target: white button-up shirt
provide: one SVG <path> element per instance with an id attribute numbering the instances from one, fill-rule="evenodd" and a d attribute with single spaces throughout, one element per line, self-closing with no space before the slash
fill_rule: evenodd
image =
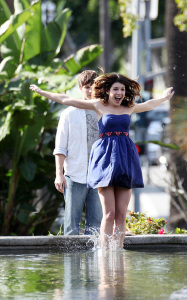
<path id="1" fill-rule="evenodd" d="M 64 154 L 66 157 L 64 163 L 64 174 L 70 177 L 74 181 L 80 183 L 86 183 L 87 181 L 88 158 L 87 139 L 87 134 L 86 113 L 84 109 L 80 109 L 72 107 L 69 107 L 62 112 L 60 118 L 58 125 L 55 144 L 55 148 L 53 154 Z"/>

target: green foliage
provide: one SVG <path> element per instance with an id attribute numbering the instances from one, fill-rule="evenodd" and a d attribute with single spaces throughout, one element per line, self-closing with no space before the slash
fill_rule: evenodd
<path id="1" fill-rule="evenodd" d="M 179 10 L 179 13 L 175 16 L 174 21 L 175 25 L 178 26 L 179 30 L 182 32 L 187 31 L 187 13 L 186 15 L 187 7 L 187 0 L 175 0 L 176 3 Z"/>
<path id="2" fill-rule="evenodd" d="M 13 16 L 11 16 L 9 20 L 7 20 L 2 26 L 1 24 L 0 33 L 0 43 L 1 43 L 5 40 L 21 25 L 31 16 L 31 12 L 29 11 L 25 11 L 17 15 Z"/>
<path id="3" fill-rule="evenodd" d="M 68 7 L 71 9 L 72 13 L 68 27 L 68 31 L 72 40 L 74 47 L 79 49 L 84 46 L 88 44 L 94 44 L 98 43 L 99 37 L 99 13 L 100 1 L 96 0 L 76 0 L 60 1 L 52 0 L 55 2 L 62 3 L 66 2 Z M 118 72 L 121 67 L 124 73 L 124 62 L 126 55 L 127 47 L 131 39 L 124 39 L 122 33 L 123 24 L 120 15 L 120 11 L 118 1 L 114 0 L 109 0 L 108 2 L 110 22 L 110 31 L 112 58 L 112 70 Z M 63 55 L 64 53 L 62 48 Z M 95 67 L 95 65 L 92 66 Z"/>
<path id="4" fill-rule="evenodd" d="M 120 15 L 123 21 L 123 33 L 124 37 L 127 37 L 132 35 L 133 30 L 138 29 L 137 22 L 140 16 L 132 14 L 129 10 L 129 5 L 130 7 L 131 1 L 129 0 L 118 0 L 118 2 L 120 6 Z M 174 20 L 174 24 L 178 27 L 180 31 L 187 31 L 187 16 L 186 12 L 187 8 L 187 0 L 175 0 L 176 3 L 179 10 L 178 14 L 175 16 Z M 163 22 L 164 16 L 164 9 L 165 3 L 163 0 L 159 5 L 159 13 L 158 18 L 159 20 L 154 21 L 153 24 L 153 36 L 157 31 L 157 35 L 159 35 L 159 30 L 162 38 L 163 35 L 163 23 L 160 27 L 160 22 L 164 23 Z M 157 26 L 154 26 L 156 22 Z"/>
<path id="5" fill-rule="evenodd" d="M 131 211 L 130 213 L 129 211 L 130 219 L 126 218 L 126 226 L 128 230 L 134 234 L 164 234 L 165 232 L 163 228 L 167 223 L 167 221 L 163 218 L 158 219 L 147 217 L 145 213 L 141 213 L 141 214 Z"/>
<path id="6" fill-rule="evenodd" d="M 102 47 L 98 45 L 94 45 L 86 47 L 85 47 L 77 51 L 76 55 L 72 55 L 65 60 L 64 62 L 65 66 L 72 75 L 76 74 L 82 67 L 86 65 L 92 60 L 98 57 L 98 55 L 102 53 Z"/>
<path id="7" fill-rule="evenodd" d="M 137 23 L 137 21 L 139 17 L 140 16 L 132 14 L 129 10 L 129 8 L 131 1 L 129 0 L 118 0 L 118 2 L 120 6 L 120 15 L 123 21 L 123 34 L 125 38 L 132 35 L 133 30 L 134 30 L 138 28 Z"/>
<path id="8" fill-rule="evenodd" d="M 62 225 L 61 223 L 59 230 L 55 235 L 59 236 L 63 235 Z M 49 231 L 48 234 L 48 236 L 54 236 L 54 234 Z"/>
<path id="9" fill-rule="evenodd" d="M 11 78 L 12 74 L 14 74 L 17 68 L 17 66 L 14 62 L 14 59 L 16 56 L 15 57 L 11 56 L 9 56 L 5 58 L 0 64 L 0 80 L 3 79 L 7 78 Z"/>
<path id="10" fill-rule="evenodd" d="M 60 12 L 53 21 L 49 23 L 45 28 L 41 21 L 41 1 L 36 1 L 29 4 L 28 0 L 22 1 L 15 1 L 15 10 L 20 13 L 11 16 L 5 3 L 4 0 L 1 0 L 0 5 L 0 11 L 5 10 L 4 20 L 5 22 L 1 25 L 0 38 L 0 42 L 2 43 L 1 50 L 1 54 L 4 59 L 0 65 L 0 71 L 3 73 L 0 78 L 11 78 L 16 69 L 29 60 L 33 59 L 32 63 L 39 64 L 49 64 L 52 59 L 59 53 L 64 40 L 67 28 L 67 24 L 71 13 L 69 9 L 65 9 Z M 20 12 L 20 6 L 24 10 Z M 12 67 L 10 72 L 10 66 Z M 17 30 L 19 26 L 19 31 Z"/>
<path id="11" fill-rule="evenodd" d="M 0 114 L 1 124 L 1 148 L 0 159 L 2 163 L 0 170 L 1 175 L 6 174 L 6 176 L 1 176 L 1 197 L 0 205 L 2 208 L 0 221 L 1 227 L 1 234 L 6 234 L 10 233 L 19 234 L 30 234 L 34 231 L 37 235 L 37 222 L 46 224 L 46 228 L 51 224 L 58 211 L 58 207 L 63 200 L 56 192 L 55 188 L 51 188 L 51 184 L 48 179 L 54 177 L 54 162 L 48 155 L 52 152 L 55 135 L 55 129 L 57 125 L 57 120 L 54 113 L 50 112 L 50 104 L 42 101 L 36 97 L 33 98 L 27 88 L 31 81 L 22 78 L 15 91 L 12 86 L 8 86 L 1 97 L 1 110 Z M 48 192 L 45 201 L 41 198 L 37 196 L 37 189 L 43 189 L 44 185 Z M 49 202 L 54 203 L 49 212 L 47 208 L 51 206 Z M 43 233 L 48 231 L 43 227 Z M 38 208 L 40 203 L 41 210 Z"/>
<path id="12" fill-rule="evenodd" d="M 150 143 L 158 145 L 162 147 L 168 148 L 171 149 L 178 150 L 181 148 L 177 145 L 173 144 L 169 144 L 165 143 L 155 140 L 151 140 L 147 141 L 143 141 L 139 142 L 141 141 L 136 142 L 136 144 L 140 144 L 138 143 L 144 144 L 148 144 Z"/>
<path id="13" fill-rule="evenodd" d="M 92 45 L 78 51 L 75 55 L 79 66 L 74 61 L 69 68 L 63 67 L 60 59 L 55 58 L 59 52 L 65 37 L 69 17 L 71 13 L 69 9 L 65 9 L 58 14 L 55 19 L 44 28 L 41 22 L 41 1 L 36 1 L 31 3 L 27 0 L 14 0 L 15 15 L 11 16 L 5 1 L 0 0 L 0 16 L 2 15 L 3 30 L 0 37 L 2 42 L 1 51 L 3 59 L 0 65 L 0 143 L 1 150 L 0 155 L 1 164 L 0 169 L 0 235 L 15 235 L 46 234 L 58 214 L 58 209 L 63 201 L 63 197 L 54 187 L 55 167 L 54 159 L 52 152 L 54 148 L 56 128 L 58 121 L 58 112 L 63 106 L 45 101 L 39 96 L 29 91 L 29 84 L 34 83 L 39 83 L 41 88 L 50 90 L 54 92 L 63 91 L 72 88 L 77 80 L 75 74 L 92 61 L 101 53 L 102 49 L 99 45 Z M 25 23 L 25 13 L 28 19 Z M 67 63 L 70 57 L 63 62 Z"/>
<path id="14" fill-rule="evenodd" d="M 175 233 L 178 234 L 187 234 L 187 230 L 179 228 L 176 228 Z"/>

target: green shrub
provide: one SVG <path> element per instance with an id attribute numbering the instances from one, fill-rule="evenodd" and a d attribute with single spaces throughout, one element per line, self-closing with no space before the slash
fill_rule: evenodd
<path id="1" fill-rule="evenodd" d="M 132 211 L 129 213 L 130 218 L 126 218 L 126 228 L 131 232 L 134 234 L 162 234 L 166 233 L 164 229 L 163 228 L 167 223 L 167 221 L 163 218 L 157 219 L 149 217 L 147 217 L 145 213 L 136 213 Z"/>
<path id="2" fill-rule="evenodd" d="M 176 234 L 187 234 L 187 230 L 179 228 L 176 228 L 175 231 Z"/>

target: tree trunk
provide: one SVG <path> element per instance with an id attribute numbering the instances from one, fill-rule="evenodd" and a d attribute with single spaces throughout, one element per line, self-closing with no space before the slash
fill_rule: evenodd
<path id="1" fill-rule="evenodd" d="M 106 73 L 111 71 L 111 59 L 110 50 L 111 52 L 110 46 L 111 48 L 110 41 L 110 22 L 109 15 L 108 0 L 100 0 L 99 18 L 100 34 L 100 44 L 103 46 L 104 50 L 102 54 L 101 52 L 100 59 L 100 63 L 101 67 L 103 67 Z"/>
<path id="2" fill-rule="evenodd" d="M 175 119 L 175 109 L 184 102 L 187 94 L 186 84 L 185 79 L 186 81 L 187 63 L 186 48 L 187 32 L 180 32 L 177 26 L 174 25 L 173 21 L 178 11 L 176 5 L 175 0 L 166 1 L 166 27 L 167 49 L 168 64 L 167 69 L 168 80 L 167 85 L 173 87 L 175 91 L 175 94 L 171 101 L 171 106 L 170 111 L 171 119 Z M 187 193 L 187 162 L 185 159 L 184 154 L 180 151 L 173 151 L 171 154 L 171 171 L 172 183 L 173 185 L 171 191 L 170 219 L 170 225 L 172 229 L 178 227 L 183 228 L 187 228 L 187 217 L 185 218 L 185 214 L 187 216 L 187 212 L 185 200 L 185 196 L 182 200 L 181 194 L 174 191 L 174 189 L 182 189 Z M 171 132 L 171 142 L 175 144 L 175 135 Z"/>

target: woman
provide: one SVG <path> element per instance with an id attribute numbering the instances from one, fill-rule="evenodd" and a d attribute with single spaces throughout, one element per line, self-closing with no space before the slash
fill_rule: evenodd
<path id="1" fill-rule="evenodd" d="M 140 95 L 140 86 L 137 82 L 119 74 L 112 73 L 102 75 L 95 79 L 93 90 L 93 100 L 85 101 L 72 98 L 64 94 L 57 94 L 44 91 L 35 85 L 31 85 L 30 89 L 45 97 L 50 99 L 56 102 L 84 109 L 94 110 L 97 114 L 99 127 L 100 139 L 93 144 L 90 159 L 88 171 L 88 187 L 97 188 L 102 206 L 103 216 L 100 232 L 101 236 L 101 243 L 103 247 L 108 247 L 111 237 L 116 238 L 118 245 L 122 248 L 125 234 L 125 230 L 126 214 L 131 195 L 132 188 L 143 187 L 143 183 L 142 176 L 138 154 L 135 146 L 128 136 L 130 124 L 130 117 L 132 113 L 138 113 L 146 111 L 150 111 L 165 101 L 170 100 L 174 93 L 172 86 L 165 90 L 161 98 L 157 99 L 152 99 L 144 103 L 134 103 L 136 97 Z"/>

